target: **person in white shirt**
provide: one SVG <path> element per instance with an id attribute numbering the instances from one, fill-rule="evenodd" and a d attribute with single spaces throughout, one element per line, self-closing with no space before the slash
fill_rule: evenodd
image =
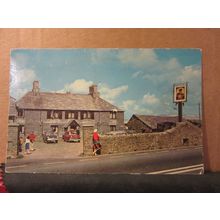
<path id="1" fill-rule="evenodd" d="M 30 139 L 28 135 L 25 142 L 25 150 L 26 154 L 31 154 L 30 149 Z"/>

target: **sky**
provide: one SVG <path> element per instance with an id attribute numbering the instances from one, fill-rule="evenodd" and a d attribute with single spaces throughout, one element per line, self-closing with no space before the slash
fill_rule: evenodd
<path id="1" fill-rule="evenodd" d="M 34 80 L 39 80 L 40 84 L 40 90 L 43 92 L 69 92 L 79 94 L 88 94 L 89 86 L 96 83 L 101 97 L 125 111 L 125 119 L 127 120 L 134 114 L 157 115 L 177 115 L 177 109 L 173 100 L 173 84 L 188 82 L 188 98 L 183 108 L 183 115 L 199 116 L 198 103 L 201 103 L 201 49 L 146 49 L 142 48 L 124 49 L 83 49 L 14 49 L 11 51 L 10 86 L 10 95 L 18 100 L 27 92 L 32 90 L 32 84 Z"/>

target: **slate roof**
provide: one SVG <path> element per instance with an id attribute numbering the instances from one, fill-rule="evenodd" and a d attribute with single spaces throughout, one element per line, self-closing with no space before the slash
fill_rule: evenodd
<path id="1" fill-rule="evenodd" d="M 16 105 L 20 108 L 24 109 L 28 109 L 57 110 L 80 110 L 101 111 L 111 111 L 114 109 L 118 111 L 122 111 L 122 110 L 106 101 L 99 97 L 95 98 L 94 98 L 89 94 L 81 94 L 63 93 L 41 92 L 37 95 L 36 96 L 31 92 L 27 92 L 21 99 L 16 102 Z"/>
<path id="2" fill-rule="evenodd" d="M 76 124 L 80 125 L 80 122 L 76 119 L 69 119 L 68 121 L 64 126 L 64 128 L 68 128 L 66 127 L 70 126 L 70 125 L 74 120 Z"/>
<path id="3" fill-rule="evenodd" d="M 150 127 L 150 128 L 155 129 L 157 128 L 157 124 L 167 122 L 171 122 L 175 123 L 178 122 L 178 117 L 176 116 L 160 116 L 144 115 L 139 115 L 135 114 L 134 116 L 136 117 L 145 124 Z"/>
<path id="4" fill-rule="evenodd" d="M 10 102 L 9 111 L 9 115 L 12 116 L 17 116 L 17 112 L 15 103 L 16 101 L 16 99 L 12 97 L 10 97 Z"/>
<path id="5" fill-rule="evenodd" d="M 155 129 L 157 128 L 157 124 L 168 122 L 178 123 L 178 116 L 163 116 L 145 115 L 140 115 L 134 114 L 133 116 L 137 118 L 141 121 L 146 125 L 153 129 Z M 197 118 L 199 117 L 193 116 L 184 116 L 182 120 L 184 122 L 188 121 L 191 122 L 202 122 Z"/>

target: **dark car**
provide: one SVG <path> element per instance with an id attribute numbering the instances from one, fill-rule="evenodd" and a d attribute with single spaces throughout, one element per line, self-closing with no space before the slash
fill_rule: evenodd
<path id="1" fill-rule="evenodd" d="M 80 136 L 77 131 L 66 131 L 63 136 L 63 140 L 67 142 L 80 142 Z"/>
<path id="2" fill-rule="evenodd" d="M 58 143 L 58 135 L 54 133 L 44 133 L 43 136 L 43 141 L 46 143 Z"/>

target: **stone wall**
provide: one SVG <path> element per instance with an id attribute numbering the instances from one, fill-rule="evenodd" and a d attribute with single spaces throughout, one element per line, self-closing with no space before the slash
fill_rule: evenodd
<path id="1" fill-rule="evenodd" d="M 171 129 L 164 132 L 152 133 L 138 133 L 134 134 L 114 135 L 110 136 L 106 135 L 102 135 L 101 138 L 102 150 L 102 154 L 108 154 L 125 152 L 138 151 L 158 150 L 159 149 L 176 148 L 184 146 L 198 146 L 202 145 L 202 133 L 201 129 L 194 125 L 188 122 L 184 122 L 182 123 L 178 123 L 177 126 Z M 86 149 L 91 149 L 91 142 L 85 142 L 83 147 Z M 92 141 L 92 129 L 86 136 L 88 140 Z M 83 153 L 86 155 L 91 155 L 91 151 L 88 150 Z M 89 143 L 90 143 L 90 146 L 85 146 Z"/>
<path id="2" fill-rule="evenodd" d="M 17 124 L 9 124 L 8 127 L 8 148 L 14 147 L 17 146 L 18 140 L 18 131 L 19 125 Z"/>
<path id="3" fill-rule="evenodd" d="M 81 138 L 83 139 L 83 154 L 86 155 L 92 155 L 93 149 L 92 151 L 93 142 L 92 140 L 94 128 L 93 126 L 83 126 L 82 131 L 83 131 L 82 134 Z"/>

